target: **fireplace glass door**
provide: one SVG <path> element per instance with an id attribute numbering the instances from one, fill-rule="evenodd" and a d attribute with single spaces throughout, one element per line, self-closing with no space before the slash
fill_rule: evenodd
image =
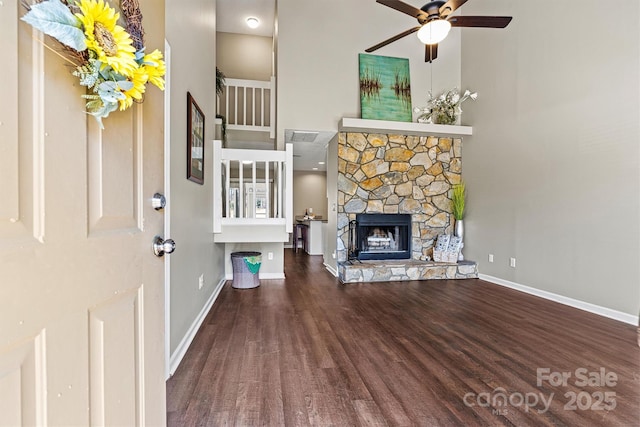
<path id="1" fill-rule="evenodd" d="M 410 258 L 411 252 L 410 244 L 411 228 L 411 215 L 405 214 L 358 214 L 356 221 L 357 231 L 358 259 L 362 260 L 371 259 L 405 259 Z"/>

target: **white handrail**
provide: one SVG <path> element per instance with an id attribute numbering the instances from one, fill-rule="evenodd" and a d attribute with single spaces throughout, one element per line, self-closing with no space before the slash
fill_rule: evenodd
<path id="1" fill-rule="evenodd" d="M 270 133 L 270 138 L 275 138 L 276 82 L 275 77 L 271 77 L 271 81 L 263 81 L 242 79 L 226 78 L 224 91 L 217 99 L 217 110 L 219 114 L 225 117 L 227 129 L 234 130 L 264 131 Z"/>
<path id="2" fill-rule="evenodd" d="M 268 150 L 228 149 L 222 147 L 222 141 L 215 140 L 213 152 L 214 163 L 213 167 L 214 221 L 213 233 L 221 233 L 223 225 L 244 224 L 280 224 L 285 226 L 286 232 L 292 232 L 293 226 L 293 205 L 292 201 L 293 173 L 293 144 L 286 144 L 284 151 Z M 262 212 L 257 216 L 257 200 L 258 184 L 266 184 L 262 195 L 265 199 L 260 208 L 265 210 L 264 218 Z M 264 163 L 264 178 L 258 178 L 258 162 Z M 252 191 L 253 199 L 249 198 L 246 202 L 252 204 L 245 207 L 245 188 Z M 251 164 L 250 170 L 245 174 L 243 164 Z M 231 178 L 231 174 L 237 166 L 236 178 Z M 232 203 L 236 204 L 234 210 L 229 209 Z M 232 185 L 238 190 L 230 191 Z"/>

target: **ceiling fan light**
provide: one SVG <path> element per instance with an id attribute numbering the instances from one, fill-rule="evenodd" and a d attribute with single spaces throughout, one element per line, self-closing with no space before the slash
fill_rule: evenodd
<path id="1" fill-rule="evenodd" d="M 451 24 L 447 20 L 441 19 L 437 19 L 427 23 L 423 25 L 417 33 L 417 35 L 421 42 L 425 44 L 436 44 L 442 41 L 448 34 L 451 28 Z"/>
<path id="2" fill-rule="evenodd" d="M 246 25 L 253 29 L 257 28 L 259 25 L 259 21 L 257 18 L 253 17 L 250 17 L 246 19 Z"/>

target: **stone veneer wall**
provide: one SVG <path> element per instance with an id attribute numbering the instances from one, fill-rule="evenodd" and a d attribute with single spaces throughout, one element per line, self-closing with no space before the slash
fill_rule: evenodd
<path id="1" fill-rule="evenodd" d="M 451 234 L 453 230 L 453 219 L 451 208 L 450 190 L 453 184 L 459 183 L 461 178 L 461 139 L 388 134 L 339 133 L 338 150 L 338 246 L 337 255 L 339 263 L 347 260 L 349 221 L 354 220 L 357 213 L 412 213 L 412 259 L 425 260 L 431 258 L 434 241 L 438 235 L 446 233 Z"/>

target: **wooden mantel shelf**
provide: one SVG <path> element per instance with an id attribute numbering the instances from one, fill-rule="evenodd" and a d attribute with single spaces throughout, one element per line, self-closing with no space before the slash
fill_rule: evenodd
<path id="1" fill-rule="evenodd" d="M 445 135 L 449 136 L 464 135 L 472 135 L 472 126 L 430 124 L 409 122 L 389 121 L 352 118 L 341 118 L 338 131 L 343 132 L 385 133 L 401 134 L 422 136 L 431 135 Z"/>

